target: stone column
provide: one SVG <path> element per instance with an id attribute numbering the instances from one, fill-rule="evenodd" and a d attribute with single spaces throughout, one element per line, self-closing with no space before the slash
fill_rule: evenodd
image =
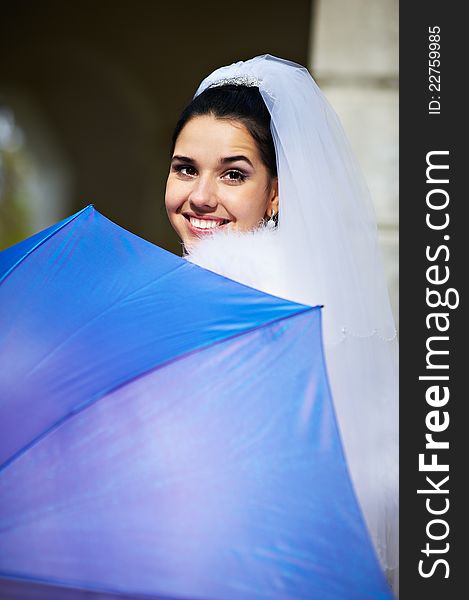
<path id="1" fill-rule="evenodd" d="M 398 325 L 398 0 L 317 0 L 313 3 L 309 60 L 310 70 L 341 119 L 356 155 L 364 171 L 374 203 L 378 222 L 379 236 L 394 316 Z"/>

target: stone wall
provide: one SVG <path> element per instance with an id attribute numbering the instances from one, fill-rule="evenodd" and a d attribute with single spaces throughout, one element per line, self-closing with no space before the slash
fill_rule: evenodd
<path id="1" fill-rule="evenodd" d="M 309 67 L 330 102 L 338 113 L 365 174 L 375 206 L 378 224 L 380 241 L 394 315 L 398 325 L 398 0 L 315 0 L 312 13 Z"/>

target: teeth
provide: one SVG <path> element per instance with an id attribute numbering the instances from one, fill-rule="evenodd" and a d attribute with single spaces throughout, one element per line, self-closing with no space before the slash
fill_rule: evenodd
<path id="1" fill-rule="evenodd" d="M 205 220 L 194 218 L 195 217 L 190 217 L 190 222 L 193 227 L 196 227 L 200 229 L 211 229 L 221 225 L 224 222 L 208 219 L 203 219 Z"/>

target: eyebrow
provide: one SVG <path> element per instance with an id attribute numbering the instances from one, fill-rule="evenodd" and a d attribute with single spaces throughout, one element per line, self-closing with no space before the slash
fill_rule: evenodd
<path id="1" fill-rule="evenodd" d="M 225 164 L 233 162 L 242 161 L 247 162 L 252 168 L 253 166 L 252 162 L 245 156 L 243 155 L 237 155 L 235 156 L 226 157 L 220 160 L 221 164 Z"/>
<path id="2" fill-rule="evenodd" d="M 220 159 L 220 164 L 228 164 L 233 162 L 244 161 L 248 163 L 253 168 L 253 164 L 246 156 L 242 155 L 234 155 L 236 156 L 231 156 Z M 178 161 L 193 165 L 197 162 L 190 157 L 179 155 L 174 155 L 171 160 L 171 162 Z"/>
<path id="3" fill-rule="evenodd" d="M 179 155 L 174 155 L 171 160 L 171 162 L 175 161 L 179 161 L 191 164 L 195 164 L 195 160 L 188 157 Z"/>

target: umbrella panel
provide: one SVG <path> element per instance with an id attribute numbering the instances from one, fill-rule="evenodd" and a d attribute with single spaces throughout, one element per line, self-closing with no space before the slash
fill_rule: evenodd
<path id="1" fill-rule="evenodd" d="M 233 338 L 184 357 L 128 383 L 67 420 L 3 471 L 0 481 L 2 504 L 1 570 L 6 576 L 29 577 L 93 589 L 197 599 L 312 598 L 389 598 L 387 588 L 375 557 L 348 477 L 327 384 L 320 343 L 320 310 L 314 310 Z"/>

